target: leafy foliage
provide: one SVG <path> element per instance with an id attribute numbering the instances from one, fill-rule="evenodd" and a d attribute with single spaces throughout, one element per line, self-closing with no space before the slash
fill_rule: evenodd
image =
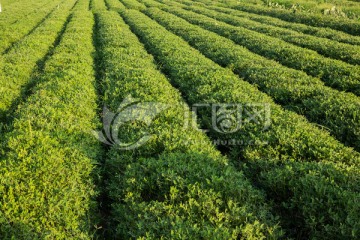
<path id="1" fill-rule="evenodd" d="M 96 194 L 93 180 L 97 175 L 95 167 L 102 151 L 101 146 L 89 132 L 96 127 L 96 94 L 94 86 L 94 75 L 92 54 L 94 50 L 92 40 L 93 15 L 87 11 L 88 1 L 78 1 L 73 11 L 71 19 L 61 39 L 60 44 L 45 65 L 44 74 L 39 81 L 32 94 L 19 108 L 16 112 L 12 130 L 6 135 L 7 143 L 7 152 L 5 158 L 0 161 L 0 234 L 2 239 L 92 239 L 92 229 L 96 216 L 96 203 L 93 198 Z"/>
<path id="2" fill-rule="evenodd" d="M 74 6 L 75 2 L 74 0 L 64 2 L 59 9 L 57 9 L 49 15 L 47 19 L 43 22 L 29 35 L 24 38 L 12 48 L 7 54 L 3 55 L 0 61 L 0 119 L 7 115 L 13 106 L 18 104 L 26 85 L 31 84 L 32 73 L 36 72 L 38 66 L 37 64 L 46 57 L 51 48 L 52 44 L 54 44 L 64 25 L 69 14 L 70 9 Z"/>
<path id="3" fill-rule="evenodd" d="M 293 22 L 301 23 L 313 26 L 320 27 L 326 27 L 345 32 L 353 35 L 360 36 L 360 24 L 358 21 L 349 19 L 331 17 L 318 14 L 310 14 L 303 12 L 298 12 L 294 13 L 286 10 L 285 9 L 271 8 L 255 5 L 251 5 L 244 3 L 239 4 L 228 5 L 232 8 L 250 12 L 274 17 L 279 18 L 286 21 Z"/>
<path id="4" fill-rule="evenodd" d="M 21 4 L 15 4 L 5 8 L 8 11 L 4 11 L 0 16 L 0 29 L 1 33 L 0 38 L 0 51 L 1 53 L 10 48 L 14 44 L 18 41 L 22 39 L 28 32 L 35 28 L 51 14 L 51 12 L 55 11 L 57 7 L 61 2 L 60 0 L 47 0 L 44 5 L 44 1 L 22 1 Z M 9 14 L 6 13 L 9 11 Z"/>
<path id="5" fill-rule="evenodd" d="M 242 174 L 234 169 L 228 162 L 212 145 L 206 135 L 195 128 L 184 129 L 184 111 L 189 112 L 178 91 L 171 86 L 165 76 L 157 70 L 153 60 L 116 12 L 97 14 L 101 57 L 104 73 L 104 101 L 112 110 L 119 105 L 124 97 L 129 94 L 143 102 L 169 103 L 170 108 L 162 112 L 146 130 L 155 136 L 148 142 L 139 148 L 132 151 L 119 151 L 117 146 L 112 146 L 108 154 L 105 166 L 107 189 L 111 204 L 110 228 L 111 236 L 122 239 L 133 238 L 153 239 L 211 238 L 224 237 L 229 239 L 246 238 L 276 238 L 282 234 L 276 223 L 276 219 L 270 212 L 261 192 L 255 190 Z M 140 124 L 134 122 L 121 128 L 122 136 L 133 135 L 134 128 L 143 128 Z M 109 7 L 122 8 L 120 4 L 113 5 L 108 1 Z"/>
<path id="6" fill-rule="evenodd" d="M 343 142 L 358 149 L 360 145 L 360 98 L 351 94 L 340 92 L 324 86 L 320 80 L 310 77 L 303 73 L 283 66 L 275 62 L 254 54 L 245 48 L 235 44 L 230 40 L 191 24 L 173 15 L 154 9 L 145 10 L 147 14 L 170 30 L 182 37 L 203 54 L 219 64 L 230 68 L 250 82 L 257 85 L 259 89 L 265 92 L 272 97 L 283 106 L 305 116 L 311 120 L 325 126 L 331 130 L 333 135 Z M 181 13 L 187 11 L 173 7 L 169 8 L 165 7 L 168 11 Z"/>
<path id="7" fill-rule="evenodd" d="M 309 202 L 303 202 L 301 194 L 293 194 L 297 192 L 305 192 L 310 199 L 340 199 L 348 191 L 353 192 L 355 200 L 359 195 L 357 186 L 359 170 L 358 166 L 359 154 L 341 144 L 332 138 L 325 132 L 313 126 L 300 116 L 284 110 L 273 103 L 271 99 L 246 82 L 242 81 L 229 70 L 221 68 L 192 48 L 182 39 L 168 32 L 162 27 L 144 15 L 136 11 L 130 10 L 122 13 L 126 21 L 145 44 L 147 50 L 151 52 L 175 85 L 185 94 L 188 103 L 248 103 L 254 102 L 271 104 L 272 127 L 266 131 L 257 124 L 248 124 L 242 127 L 238 132 L 231 134 L 222 134 L 215 131 L 210 132 L 211 138 L 225 140 L 234 138 L 246 143 L 256 143 L 264 141 L 269 143 L 260 147 L 254 144 L 242 146 L 229 146 L 229 150 L 233 160 L 250 177 L 261 187 L 267 190 L 268 197 L 279 194 L 278 198 L 272 198 L 278 207 L 282 209 L 287 205 L 285 216 L 291 216 L 297 213 L 297 209 L 303 210 L 308 207 Z M 352 216 L 352 224 L 348 225 L 343 233 L 343 237 L 356 238 L 356 211 L 340 208 L 335 211 L 326 212 L 320 219 L 315 218 L 306 211 L 301 211 L 300 219 L 294 219 L 295 225 L 299 224 L 309 237 L 330 236 L 340 224 L 347 220 L 347 216 Z M 297 176 L 290 183 L 286 178 L 278 181 L 287 181 L 285 196 L 276 191 L 276 183 L 267 188 L 263 182 L 263 176 L 279 171 L 288 174 L 282 171 L 283 167 L 294 162 L 298 164 L 296 166 L 309 169 L 309 174 L 316 172 L 315 176 L 305 176 L 315 187 L 321 178 L 322 165 L 326 163 L 334 170 L 333 179 L 336 175 L 336 181 L 322 181 L 327 188 L 332 188 L 339 186 L 336 191 L 327 192 L 323 191 L 316 192 L 312 191 L 302 184 L 296 184 Z M 200 111 L 199 118 L 204 125 L 211 129 L 211 120 L 205 111 Z M 317 203 L 323 206 L 327 204 L 330 210 L 332 201 L 325 202 Z M 331 222 L 328 227 L 323 226 L 323 221 Z M 358 209 L 355 204 L 352 209 Z M 292 179 L 293 175 L 287 175 Z M 292 205 L 288 202 L 297 203 Z"/>
<path id="8" fill-rule="evenodd" d="M 296 46 L 280 39 L 268 36 L 242 27 L 238 27 L 227 24 L 206 16 L 187 11 L 179 11 L 170 9 L 170 11 L 192 23 L 230 39 L 236 43 L 245 47 L 254 52 L 270 59 L 273 59 L 288 67 L 304 71 L 312 76 L 320 78 L 329 86 L 342 90 L 352 92 L 358 95 L 360 94 L 360 69 L 356 66 L 351 65 L 338 60 L 329 59 L 322 56 L 314 51 Z"/>
<path id="9" fill-rule="evenodd" d="M 239 17 L 228 15 L 230 14 L 221 13 L 201 7 L 195 7 L 191 6 L 189 7 L 185 7 L 185 9 L 193 11 L 197 13 L 202 14 L 220 21 L 225 22 L 232 25 L 242 27 L 261 33 L 284 40 L 285 41 L 301 47 L 313 50 L 327 57 L 344 61 L 351 64 L 358 65 L 360 64 L 360 46 L 345 44 L 330 40 L 316 37 L 309 35 L 304 34 L 291 30 L 273 26 L 269 26 L 269 25 L 250 20 L 244 17 Z"/>
<path id="10" fill-rule="evenodd" d="M 306 34 L 311 35 L 322 38 L 325 38 L 344 43 L 355 45 L 360 45 L 360 37 L 349 34 L 339 31 L 328 28 L 315 27 L 304 24 L 299 23 L 289 22 L 273 17 L 266 16 L 227 8 L 223 7 L 212 6 L 208 6 L 209 9 L 215 10 L 221 12 L 230 14 L 234 16 L 244 17 L 262 23 L 283 28 L 289 29 Z M 187 4 L 187 0 L 181 0 L 186 2 Z M 206 6 L 201 4 L 200 6 Z"/>
<path id="11" fill-rule="evenodd" d="M 5 1 L 6 8 L 0 15 L 0 70 L 0 235 L 2 239 L 279 239 L 285 237 L 298 239 L 358 239 L 360 226 L 360 153 L 334 139 L 326 129 L 343 142 L 359 150 L 359 98 L 351 93 L 340 92 L 323 84 L 359 94 L 359 67 L 326 58 L 309 49 L 313 49 L 327 56 L 356 64 L 358 60 L 357 48 L 359 43 L 358 24 L 352 21 L 302 13 L 265 8 L 231 0 L 210 1 L 206 0 L 172 2 L 165 0 L 81 0 Z M 236 104 L 242 106 L 241 126 L 233 132 L 222 132 L 218 129 L 233 130 L 230 113 L 225 125 L 217 126 L 211 108 L 198 108 L 196 118 L 187 104 Z M 109 131 L 116 132 L 106 144 L 111 144 L 114 137 L 121 141 L 136 141 L 145 134 L 149 137 L 146 143 L 126 152 L 115 144 L 104 147 L 93 135 L 93 130 L 104 128 L 103 141 Z M 145 106 L 154 103 L 151 114 L 143 109 L 137 113 L 138 120 L 116 122 L 131 106 Z M 269 115 L 262 117 L 261 109 L 251 108 L 252 104 L 267 107 Z M 102 105 L 107 107 L 102 116 L 105 120 L 101 127 L 99 112 Z M 322 79 L 310 77 L 299 69 Z M 211 130 L 205 134 L 199 127 Z M 311 25 L 335 28 L 318 28 Z"/>

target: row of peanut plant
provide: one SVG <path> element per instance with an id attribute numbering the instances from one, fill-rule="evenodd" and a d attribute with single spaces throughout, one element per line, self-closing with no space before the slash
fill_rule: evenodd
<path id="1" fill-rule="evenodd" d="M 310 77 L 304 73 L 283 66 L 274 61 L 269 60 L 253 53 L 246 49 L 233 43 L 232 41 L 193 25 L 180 18 L 168 13 L 153 9 L 145 12 L 154 19 L 176 34 L 182 37 L 206 56 L 222 66 L 230 67 L 233 71 L 253 84 L 257 85 L 261 91 L 265 92 L 277 102 L 286 108 L 291 109 L 305 116 L 310 120 L 328 128 L 334 136 L 347 145 L 352 146 L 360 151 L 360 98 L 350 93 L 343 93 L 325 86 L 319 79 Z M 162 8 L 174 12 L 184 12 L 185 10 L 162 6 Z M 154 2 L 150 0 L 143 0 L 150 6 Z"/>
<path id="2" fill-rule="evenodd" d="M 2 11 L 0 15 L 0 29 L 2 29 L 7 26 L 15 23 L 26 16 L 28 16 L 35 13 L 40 8 L 44 7 L 52 2 L 57 1 L 59 0 L 54 0 L 38 1 L 32 0 L 30 1 L 21 1 L 9 3 L 7 4 L 2 1 L 1 3 L 2 5 Z"/>
<path id="3" fill-rule="evenodd" d="M 203 7 L 220 12 L 230 14 L 234 16 L 244 17 L 258 22 L 270 25 L 288 29 L 322 38 L 325 38 L 344 43 L 355 45 L 360 45 L 360 36 L 355 36 L 339 31 L 328 28 L 320 27 L 315 27 L 299 23 L 288 22 L 277 18 L 268 16 L 251 13 L 224 7 L 220 7 L 215 5 L 209 4 L 208 0 L 199 0 L 195 2 L 190 0 L 178 0 L 176 1 L 188 5 L 193 5 Z"/>
<path id="4" fill-rule="evenodd" d="M 143 4 L 139 2 L 131 0 L 124 0 L 120 2 L 122 2 L 122 3 L 126 8 L 138 10 L 145 10 L 146 8 L 147 7 Z"/>
<path id="5" fill-rule="evenodd" d="M 184 112 L 190 113 L 189 109 L 184 103 L 178 91 L 171 86 L 166 77 L 159 72 L 152 58 L 116 12 L 101 11 L 95 8 L 97 22 L 98 38 L 101 67 L 103 71 L 103 103 L 114 111 L 121 107 L 120 114 L 133 104 L 143 109 L 149 106 L 156 115 L 149 126 L 141 121 L 141 117 L 148 117 L 149 112 L 145 111 L 138 115 L 139 121 L 115 124 L 113 128 L 118 129 L 120 141 L 125 143 L 135 141 L 142 137 L 137 133 L 146 131 L 152 137 L 143 145 L 138 148 L 126 151 L 119 149 L 118 145 L 112 146 L 107 155 L 104 172 L 107 192 L 110 203 L 109 234 L 112 238 L 121 239 L 135 238 L 140 239 L 204 239 L 277 238 L 281 233 L 275 218 L 270 212 L 262 193 L 252 187 L 249 181 L 245 179 L 243 174 L 235 170 L 228 162 L 212 145 L 206 135 L 195 128 L 184 129 Z M 125 8 L 119 2 L 110 0 L 106 3 L 118 10 Z"/>
<path id="6" fill-rule="evenodd" d="M 85 0 L 79 0 L 75 7 L 70 20 L 58 46 L 45 65 L 44 74 L 40 77 L 32 95 L 23 103 L 15 113 L 15 119 L 10 132 L 6 134 L 6 155 L 0 162 L 0 235 L 2 239 L 93 239 L 94 233 L 93 226 L 96 222 L 96 203 L 95 199 L 96 191 L 93 179 L 97 177 L 96 165 L 102 150 L 102 146 L 91 134 L 91 130 L 98 128 L 97 109 L 97 97 L 94 85 L 95 81 L 92 56 L 94 52 L 92 37 L 94 22 L 94 17 L 88 10 L 89 2 Z"/>
<path id="7" fill-rule="evenodd" d="M 107 6 L 104 0 L 91 0 L 90 7 L 93 12 L 93 13 L 102 12 L 100 11 L 105 11 L 107 10 Z"/>
<path id="8" fill-rule="evenodd" d="M 229 14 L 236 16 L 248 18 L 258 22 L 275 26 L 288 29 L 306 34 L 312 35 L 317 37 L 330 39 L 336 41 L 349 44 L 356 45 L 360 45 L 360 36 L 355 36 L 339 31 L 328 28 L 314 27 L 303 24 L 297 23 L 292 23 L 288 22 L 272 17 L 249 13 L 238 10 L 231 9 L 218 7 L 214 6 L 209 6 L 210 9 Z"/>
<path id="9" fill-rule="evenodd" d="M 300 23 L 316 27 L 323 27 L 345 32 L 346 33 L 357 36 L 360 36 L 360 23 L 355 20 L 343 18 L 337 18 L 330 16 L 326 16 L 318 14 L 311 14 L 303 12 L 297 12 L 295 15 L 292 11 L 278 8 L 271 8 L 264 6 L 243 3 L 239 4 L 239 3 L 232 0 L 228 0 L 226 4 L 221 3 L 217 2 L 211 0 L 207 2 L 218 6 L 236 9 L 261 15 L 265 15 L 274 17 L 290 22 Z"/>
<path id="10" fill-rule="evenodd" d="M 358 234 L 359 224 L 356 220 L 359 216 L 357 199 L 358 199 L 359 154 L 330 137 L 328 133 L 319 129 L 300 116 L 285 110 L 273 103 L 271 99 L 246 82 L 242 81 L 228 69 L 222 68 L 193 49 L 182 39 L 172 34 L 155 22 L 138 11 L 130 10 L 121 13 L 126 22 L 142 41 L 150 53 L 154 55 L 161 68 L 172 79 L 172 84 L 180 90 L 188 103 L 193 104 L 235 103 L 240 104 L 249 112 L 255 111 L 250 103 L 262 103 L 271 107 L 271 126 L 265 130 L 263 124 L 245 118 L 244 123 L 238 131 L 223 133 L 213 128 L 212 118 L 208 108 L 198 110 L 200 123 L 210 129 L 209 135 L 213 140 L 220 139 L 224 142 L 234 141 L 245 143 L 241 146 L 236 144 L 223 146 L 236 164 L 263 189 L 274 203 L 283 217 L 283 224 L 287 225 L 286 216 L 304 233 L 311 237 L 343 237 L 354 238 Z"/>
<path id="11" fill-rule="evenodd" d="M 11 46 L 15 45 L 17 41 L 21 40 L 24 37 L 32 32 L 40 24 L 53 12 L 57 9 L 57 7 L 62 1 L 50 1 L 49 3 L 42 7 L 38 9 L 35 13 L 24 16 L 20 19 L 15 22 L 15 23 L 7 25 L 0 27 L 0 54 L 10 50 Z"/>
<path id="12" fill-rule="evenodd" d="M 44 22 L 39 25 L 32 33 L 24 38 L 11 49 L 7 54 L 3 55 L 0 59 L 0 119 L 4 118 L 9 112 L 13 106 L 16 106 L 24 93 L 24 88 L 32 83 L 39 62 L 46 57 L 52 46 L 56 41 L 58 36 L 61 32 L 68 17 L 71 9 L 76 1 L 72 0 L 70 1 L 64 1 L 60 8 L 51 13 Z"/>
<path id="13" fill-rule="evenodd" d="M 235 26 L 243 27 L 251 30 L 284 40 L 285 41 L 301 47 L 313 50 L 324 56 L 335 59 L 341 60 L 354 65 L 360 64 L 360 46 L 341 43 L 326 39 L 304 34 L 291 30 L 283 28 L 272 26 L 254 21 L 247 18 L 235 16 L 207 9 L 203 7 L 189 6 L 184 8 L 195 12 Z"/>
<path id="14" fill-rule="evenodd" d="M 232 40 L 236 43 L 243 46 L 256 53 L 280 62 L 282 65 L 303 71 L 312 76 L 321 78 L 327 85 L 336 88 L 340 90 L 349 91 L 354 93 L 360 96 L 360 68 L 344 62 L 323 57 L 315 51 L 299 47 L 279 39 L 262 34 L 242 27 L 238 27 L 227 24 L 206 16 L 188 11 L 184 11 L 180 12 L 169 8 L 170 11 L 192 23 L 200 26 Z M 170 5 L 174 3 L 170 1 L 162 0 Z"/>

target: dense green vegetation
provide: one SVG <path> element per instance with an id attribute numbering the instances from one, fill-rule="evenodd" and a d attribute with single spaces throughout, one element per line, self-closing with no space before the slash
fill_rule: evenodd
<path id="1" fill-rule="evenodd" d="M 311 14 L 304 12 L 294 11 L 290 11 L 286 9 L 278 8 L 273 8 L 261 5 L 249 4 L 245 2 L 239 2 L 232 0 L 226 0 L 226 4 L 220 2 L 220 3 L 210 0 L 199 0 L 202 2 L 208 3 L 231 8 L 262 15 L 266 15 L 278 18 L 289 22 L 293 22 L 306 24 L 311 26 L 320 27 L 326 27 L 345 32 L 353 35 L 360 36 L 360 21 L 356 20 L 344 18 L 338 18 L 330 16 L 326 16 L 318 14 Z"/>
<path id="2" fill-rule="evenodd" d="M 48 5 L 53 2 L 61 2 L 59 1 L 54 1 L 48 0 L 44 2 L 34 1 L 26 1 L 26 2 L 18 0 L 19 1 L 12 1 L 10 2 L 2 0 L 1 3 L 2 7 L 2 11 L 0 15 L 0 26 L 1 28 L 6 27 L 10 24 L 18 22 L 19 20 L 25 16 L 27 16 L 31 15 L 35 13 L 40 9 L 38 8 L 42 8 Z M 5 38 L 2 40 L 6 40 Z"/>
<path id="3" fill-rule="evenodd" d="M 272 127 L 267 131 L 257 124 L 247 124 L 234 134 L 223 134 L 213 131 L 209 134 L 212 138 L 226 140 L 234 138 L 245 143 L 259 143 L 266 141 L 267 145 L 261 146 L 254 144 L 242 146 L 230 146 L 230 154 L 237 164 L 241 161 L 245 161 L 248 165 L 243 166 L 249 174 L 271 194 L 279 193 L 277 186 L 285 186 L 284 196 L 277 196 L 278 206 L 286 206 L 290 216 L 299 210 L 301 215 L 299 222 L 305 222 L 303 232 L 310 231 L 308 236 L 331 236 L 346 220 L 347 212 L 353 214 L 352 219 L 357 219 L 356 204 L 349 209 L 338 208 L 332 209 L 331 202 L 350 191 L 349 198 L 344 199 L 342 205 L 346 205 L 349 200 L 356 202 L 358 188 L 354 182 L 359 171 L 355 166 L 359 160 L 359 155 L 335 141 L 327 134 L 310 125 L 302 118 L 289 112 L 284 111 L 276 105 L 266 96 L 245 82 L 241 81 L 228 70 L 220 68 L 191 48 L 181 39 L 169 33 L 163 28 L 135 10 L 124 13 L 125 20 L 145 43 L 149 52 L 153 53 L 164 70 L 171 77 L 174 85 L 180 89 L 189 103 L 213 103 L 230 102 L 243 103 L 253 102 L 260 103 L 265 102 L 271 104 Z M 304 181 L 311 182 L 311 186 L 320 186 L 330 191 L 317 192 L 295 182 L 297 177 L 286 171 L 283 167 L 293 165 L 294 170 L 309 169 L 308 177 L 304 171 Z M 305 193 L 313 199 L 329 199 L 328 203 L 321 202 L 312 204 L 312 211 L 307 211 L 309 202 L 302 202 L 297 192 Z M 357 227 L 356 221 L 351 221 L 338 236 L 355 236 Z M 273 181 L 266 181 L 270 186 L 262 183 L 263 179 L 276 174 L 278 172 L 295 181 L 274 177 Z M 201 122 L 208 127 L 211 123 L 208 113 L 204 111 L 200 113 Z M 337 178 L 336 184 L 322 180 L 324 165 L 327 169 L 327 178 L 333 179 Z M 318 216 L 313 216 L 323 207 L 333 210 Z M 331 222 L 327 228 L 321 228 L 327 221 Z M 348 163 L 352 168 L 345 167 Z M 290 192 L 292 197 L 288 198 Z"/>
<path id="4" fill-rule="evenodd" d="M 21 16 L 18 16 L 19 19 L 14 20 L 14 22 L 10 23 L 9 22 L 12 16 L 12 14 L 10 18 L 3 19 L 6 21 L 0 21 L 0 29 L 1 33 L 0 38 L 0 53 L 5 51 L 9 51 L 11 46 L 16 44 L 20 40 L 27 34 L 48 18 L 52 11 L 55 11 L 61 2 L 59 1 L 49 1 L 48 3 L 41 7 L 36 11 L 26 14 L 26 9 L 22 11 L 18 9 L 15 11 L 21 13 Z M 31 4 L 33 5 L 27 5 L 28 9 L 32 9 L 32 6 L 37 4 Z M 13 31 L 15 27 L 16 31 Z M 50 13 L 49 10 L 52 10 Z"/>
<path id="5" fill-rule="evenodd" d="M 259 13 L 266 15 L 273 16 L 284 20 L 289 21 L 311 25 L 311 26 L 326 27 L 345 32 L 353 35 L 360 36 L 360 25 L 359 21 L 348 19 L 340 19 L 329 16 L 324 16 L 313 14 L 315 15 L 300 12 L 295 14 L 286 10 L 269 8 L 265 7 L 244 5 L 238 5 L 233 8 L 243 10 L 260 14 Z"/>
<path id="6" fill-rule="evenodd" d="M 216 10 L 220 12 L 227 13 L 235 16 L 244 17 L 248 18 L 255 21 L 275 26 L 289 29 L 306 34 L 312 35 L 317 37 L 326 38 L 340 42 L 357 45 L 360 45 L 360 36 L 355 36 L 328 28 L 324 28 L 314 27 L 308 25 L 290 22 L 283 21 L 283 20 L 272 17 L 255 14 L 250 13 L 226 8 L 213 6 L 209 6 L 210 9 Z"/>
<path id="7" fill-rule="evenodd" d="M 296 32 L 296 31 L 286 29 L 278 27 L 271 26 L 241 17 L 235 17 L 224 13 L 219 13 L 215 11 L 200 7 L 186 7 L 185 9 L 191 10 L 197 13 L 202 14 L 227 23 L 233 25 L 242 27 L 274 37 L 281 39 L 287 42 L 292 43 L 301 47 L 308 48 L 313 50 L 327 57 L 344 61 L 355 65 L 360 63 L 360 46 L 356 46 L 347 44 L 339 43 L 338 42 L 320 38 Z"/>
<path id="8" fill-rule="evenodd" d="M 263 1 L 207 0 L 49 0 L 41 1 L 3 0 L 0 15 L 0 239 L 360 239 L 360 111 L 359 24 L 337 9 L 320 15 L 305 8 L 314 4 L 314 0 L 302 0 L 295 6 L 292 0 Z M 357 6 L 345 0 L 330 0 L 345 7 Z M 314 7 L 314 12 L 328 4 L 322 3 Z"/>
<path id="9" fill-rule="evenodd" d="M 125 239 L 132 237 L 157 238 L 164 237 L 168 239 L 178 238 L 235 239 L 240 235 L 244 238 L 276 238 L 279 233 L 265 205 L 263 196 L 251 186 L 242 173 L 236 172 L 214 148 L 204 134 L 193 128 L 183 130 L 184 115 L 183 111 L 189 111 L 182 101 L 179 93 L 172 87 L 164 76 L 157 70 L 152 57 L 145 50 L 134 35 L 116 13 L 101 12 L 97 16 L 101 56 L 104 72 L 104 102 L 112 109 L 116 109 L 126 96 L 130 95 L 134 98 L 142 98 L 141 102 L 154 102 L 168 104 L 169 108 L 158 115 L 150 128 L 145 128 L 149 133 L 156 135 L 147 144 L 133 151 L 120 152 L 116 145 L 111 148 L 105 163 L 105 170 L 107 190 L 111 203 L 111 216 L 109 229 L 116 238 Z M 145 127 L 140 124 L 121 126 L 122 138 L 129 139 L 134 137 L 134 129 L 138 130 Z"/>
<path id="10" fill-rule="evenodd" d="M 235 6 L 241 3 L 249 3 L 259 5 L 264 7 L 281 9 L 294 14 L 301 12 L 306 14 L 311 13 L 319 14 L 333 17 L 334 18 L 342 18 L 359 19 L 360 15 L 360 4 L 358 0 L 293 0 L 242 0 L 238 1 L 232 0 L 220 0 L 216 1 L 208 0 L 195 0 L 209 4 L 213 4 L 225 6 Z"/>
<path id="11" fill-rule="evenodd" d="M 239 46 L 237 46 L 232 42 L 217 35 L 190 24 L 185 21 L 165 13 L 152 9 L 152 11 L 147 11 L 150 15 L 168 28 L 181 36 L 188 41 L 205 55 L 221 65 L 230 67 L 233 71 L 246 79 L 252 83 L 256 83 L 260 89 L 268 94 L 284 106 L 305 115 L 312 120 L 331 129 L 333 134 L 342 141 L 356 148 L 360 145 L 360 124 L 360 120 L 357 116 L 356 112 L 360 111 L 360 99 L 353 95 L 340 92 L 324 86 L 321 81 L 312 78 L 303 73 L 286 68 L 275 62 L 262 58 Z M 343 115 L 336 114 L 342 108 Z M 174 7 L 170 8 L 164 8 L 174 12 Z"/>
<path id="12" fill-rule="evenodd" d="M 94 83 L 92 32 L 94 21 L 91 13 L 87 11 L 88 4 L 86 0 L 77 1 L 59 45 L 46 63 L 42 76 L 38 78 L 32 94 L 19 108 L 14 115 L 15 120 L 11 125 L 11 129 L 6 135 L 6 154 L 0 163 L 0 234 L 2 239 L 90 239 L 93 235 L 93 227 L 96 210 L 94 179 L 97 174 L 93 172 L 102 150 L 100 143 L 90 134 L 91 129 L 96 128 L 96 95 Z"/>
<path id="13" fill-rule="evenodd" d="M 58 35 L 62 30 L 65 25 L 71 9 L 76 1 L 72 0 L 70 1 L 65 1 L 61 8 L 57 9 L 48 16 L 46 20 L 39 25 L 32 33 L 24 38 L 12 48 L 4 55 L 0 59 L 0 120 L 7 116 L 19 102 L 23 91 L 26 90 L 25 85 L 29 86 L 32 82 L 31 80 L 36 74 L 33 69 L 37 67 L 40 62 L 44 60 L 49 52 L 52 46 L 56 42 Z"/>
<path id="14" fill-rule="evenodd" d="M 323 57 L 314 51 L 295 46 L 291 44 L 287 43 L 282 40 L 272 37 L 241 27 L 234 26 L 221 22 L 209 17 L 188 11 L 176 11 L 175 14 L 185 19 L 206 29 L 228 38 L 254 52 L 279 62 L 283 65 L 296 69 L 304 71 L 312 76 L 320 78 L 329 86 L 342 90 L 354 92 L 355 94 L 360 95 L 360 68 L 340 61 Z"/>

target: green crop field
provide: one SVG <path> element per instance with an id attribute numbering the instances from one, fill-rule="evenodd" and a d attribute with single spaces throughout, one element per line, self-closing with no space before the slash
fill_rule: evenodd
<path id="1" fill-rule="evenodd" d="M 355 0 L 318 1 L 314 0 L 248 0 L 27 0 L 0 0 L 0 239 L 215 239 L 360 239 L 360 3 Z"/>

